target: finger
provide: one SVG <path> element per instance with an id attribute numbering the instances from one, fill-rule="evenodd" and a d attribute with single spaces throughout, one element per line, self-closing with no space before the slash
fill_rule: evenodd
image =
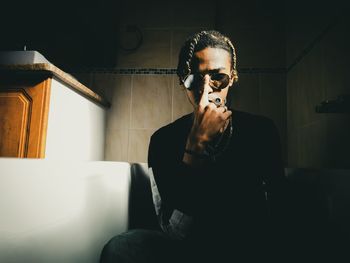
<path id="1" fill-rule="evenodd" d="M 232 114 L 232 111 L 228 111 L 230 110 L 226 111 L 223 113 L 224 117 L 224 119 L 228 119 Z"/>
<path id="2" fill-rule="evenodd" d="M 217 111 L 221 113 L 225 113 L 227 111 L 227 107 L 225 106 L 221 106 L 217 108 Z"/>
<path id="3" fill-rule="evenodd" d="M 219 106 L 221 107 L 217 107 L 217 111 L 221 113 L 224 113 L 228 111 L 228 108 L 225 106 Z"/>
<path id="4" fill-rule="evenodd" d="M 228 110 L 226 106 L 220 106 L 220 109 L 223 111 L 221 112 L 226 112 Z"/>
<path id="5" fill-rule="evenodd" d="M 225 133 L 224 132 L 226 129 L 228 125 L 225 123 L 227 122 L 225 122 L 222 127 L 221 127 L 219 132 L 221 133 Z"/>
<path id="6" fill-rule="evenodd" d="M 205 82 L 203 89 L 202 95 L 200 99 L 199 104 L 200 107 L 205 108 L 209 103 L 208 95 L 210 91 L 210 86 L 206 83 Z"/>
<path id="7" fill-rule="evenodd" d="M 224 115 L 224 119 L 225 121 L 223 125 L 220 130 L 220 133 L 223 133 L 226 129 L 230 121 L 230 117 L 232 116 L 232 112 L 231 111 L 229 112 L 225 112 Z"/>
<path id="8" fill-rule="evenodd" d="M 218 109 L 218 108 L 215 103 L 209 102 L 208 103 L 204 108 L 206 110 L 213 111 L 217 111 Z"/>
<path id="9" fill-rule="evenodd" d="M 228 126 L 230 121 L 227 119 L 221 128 L 220 131 L 222 133 L 225 131 Z"/>

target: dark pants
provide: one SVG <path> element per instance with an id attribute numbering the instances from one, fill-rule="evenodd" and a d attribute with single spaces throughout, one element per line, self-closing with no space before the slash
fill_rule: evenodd
<path id="1" fill-rule="evenodd" d="M 211 262 L 271 262 L 271 260 L 267 261 L 263 251 L 252 247 L 245 244 L 243 249 L 243 240 L 238 244 L 228 237 L 226 241 L 221 238 L 206 238 L 203 236 L 200 240 L 192 241 L 179 241 L 170 239 L 167 235 L 160 231 L 150 230 L 136 229 L 121 234 L 111 239 L 104 247 L 101 256 L 101 263 L 175 263 L 182 262 L 180 263 Z"/>
<path id="2" fill-rule="evenodd" d="M 233 241 L 231 234 L 224 238 L 202 238 L 193 242 L 172 240 L 167 235 L 160 231 L 152 230 L 135 229 L 121 234 L 113 238 L 105 245 L 101 254 L 100 263 L 166 263 L 227 262 L 270 262 L 288 263 L 291 262 L 346 262 L 337 260 L 343 258 L 349 260 L 349 256 L 345 253 L 348 242 L 342 242 L 336 238 L 334 238 L 325 243 L 326 239 L 317 242 L 315 238 L 308 238 L 305 234 L 286 242 L 286 239 L 278 239 L 272 244 L 266 240 L 260 239 L 253 239 L 245 240 L 241 237 L 239 242 Z M 332 241 L 336 243 L 331 245 Z"/>
<path id="3" fill-rule="evenodd" d="M 170 239 L 167 235 L 160 231 L 152 230 L 135 229 L 121 234 L 111 239 L 104 247 L 101 254 L 101 258 L 100 262 L 105 263 L 113 262 L 114 263 L 141 263 L 185 262 L 182 259 L 184 254 L 182 242 Z"/>

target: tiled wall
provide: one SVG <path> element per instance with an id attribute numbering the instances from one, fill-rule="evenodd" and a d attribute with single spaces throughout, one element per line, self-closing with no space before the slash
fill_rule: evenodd
<path id="1" fill-rule="evenodd" d="M 280 131 L 284 154 L 286 150 L 286 110 L 285 77 L 284 69 L 285 61 L 285 49 L 284 38 L 275 14 L 265 22 L 270 26 L 260 23 L 266 20 L 264 11 L 269 10 L 269 6 L 257 4 L 253 5 L 249 4 L 236 5 L 229 1 L 182 1 L 170 2 L 165 1 L 155 4 L 148 2 L 140 3 L 130 2 L 123 4 L 124 11 L 120 13 L 120 29 L 129 24 L 135 24 L 141 29 L 143 36 L 143 42 L 139 49 L 133 52 L 118 50 L 117 67 L 112 73 L 102 72 L 97 72 L 89 74 L 80 74 L 81 80 L 85 79 L 93 89 L 104 95 L 112 102 L 112 106 L 108 113 L 105 160 L 137 162 L 145 162 L 147 158 L 147 152 L 150 135 L 157 129 L 185 114 L 193 110 L 178 82 L 177 76 L 168 71 L 161 74 L 143 74 L 123 71 L 123 69 L 168 69 L 173 70 L 177 65 L 177 56 L 183 42 L 190 34 L 203 29 L 217 29 L 229 35 L 232 39 L 237 48 L 240 83 L 233 88 L 233 106 L 238 109 L 250 112 L 266 115 L 273 119 Z"/>
<path id="2" fill-rule="evenodd" d="M 146 162 L 149 141 L 150 137 L 155 130 L 192 111 L 192 106 L 188 101 L 184 90 L 179 86 L 177 76 L 173 74 L 152 75 L 140 74 L 91 73 L 89 74 L 82 74 L 94 89 L 108 98 L 111 102 L 111 107 L 107 113 L 107 123 L 106 146 L 105 159 L 112 161 Z"/>
<path id="3" fill-rule="evenodd" d="M 349 68 L 349 48 L 350 43 L 349 34 L 349 20 L 342 16 L 340 10 L 334 10 L 335 5 L 330 6 L 319 2 L 317 10 L 311 7 L 305 7 L 303 13 L 298 13 L 298 20 L 295 20 L 295 9 L 291 3 L 289 19 L 287 26 L 287 63 L 291 66 L 287 74 L 288 156 L 288 165 L 292 167 L 335 168 L 350 168 L 350 114 L 345 114 L 315 113 L 315 106 L 322 101 L 329 99 L 334 99 L 341 94 L 350 94 L 350 88 L 347 79 Z"/>

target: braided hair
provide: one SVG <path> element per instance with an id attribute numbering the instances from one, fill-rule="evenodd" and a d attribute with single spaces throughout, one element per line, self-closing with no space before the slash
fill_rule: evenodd
<path id="1" fill-rule="evenodd" d="M 180 51 L 177 69 L 177 74 L 180 81 L 181 86 L 184 82 L 185 78 L 191 73 L 191 65 L 193 56 L 195 52 L 200 51 L 208 47 L 215 48 L 220 48 L 227 51 L 231 54 L 231 68 L 233 75 L 233 81 L 236 82 L 238 81 L 238 73 L 236 67 L 236 54 L 235 49 L 229 38 L 223 35 L 217 31 L 211 30 L 209 31 L 203 31 L 196 33 L 186 40 Z"/>

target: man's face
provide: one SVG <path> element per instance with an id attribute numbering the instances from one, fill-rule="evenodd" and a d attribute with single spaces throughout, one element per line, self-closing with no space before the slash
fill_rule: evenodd
<path id="1" fill-rule="evenodd" d="M 229 52 L 223 49 L 217 48 L 211 48 L 209 47 L 195 53 L 194 53 L 192 66 L 191 73 L 199 73 L 203 76 L 203 81 L 195 88 L 191 90 L 186 90 L 188 98 L 192 105 L 196 108 L 202 95 L 205 85 L 209 85 L 209 96 L 219 97 L 222 99 L 226 99 L 229 87 L 233 84 L 233 79 L 231 69 L 231 57 Z M 216 89 L 210 85 L 210 75 L 213 73 L 224 73 L 230 76 L 230 79 L 227 87 L 220 89 Z"/>

